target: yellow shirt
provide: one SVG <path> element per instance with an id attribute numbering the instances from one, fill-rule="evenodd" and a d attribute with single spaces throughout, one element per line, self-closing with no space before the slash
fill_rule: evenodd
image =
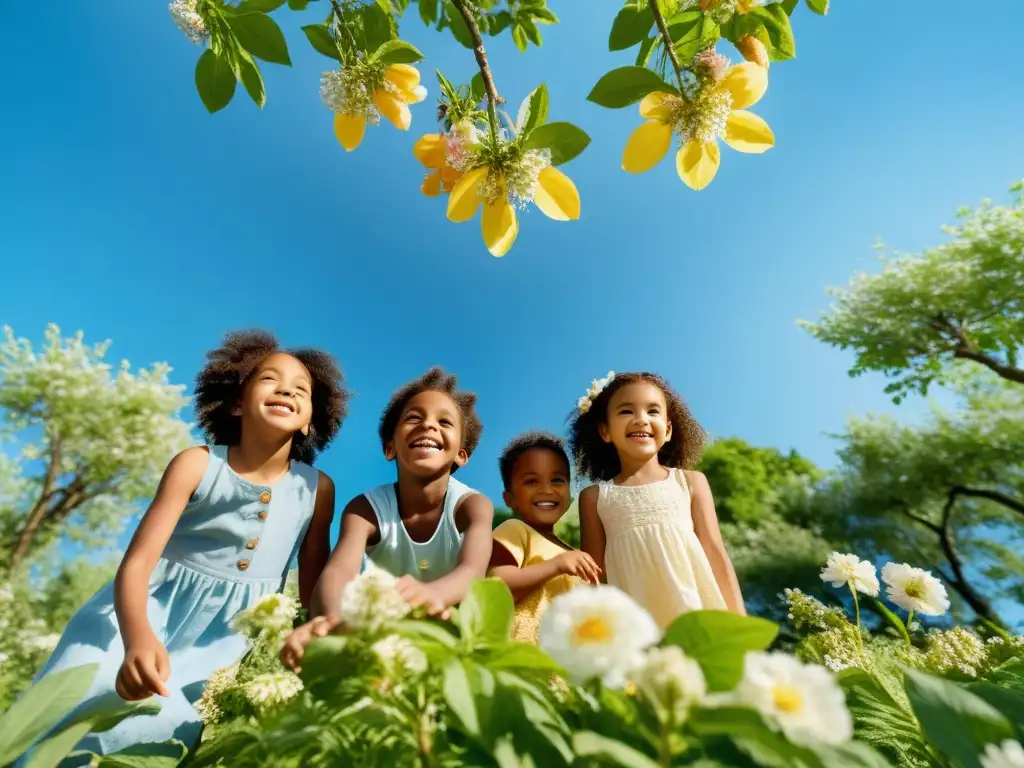
<path id="1" fill-rule="evenodd" d="M 513 557 L 520 568 L 551 560 L 568 550 L 545 537 L 522 520 L 510 519 L 495 528 L 492 535 L 494 541 L 500 543 Z M 516 603 L 511 639 L 521 642 L 537 644 L 539 640 L 539 618 L 554 597 L 568 591 L 580 583 L 576 577 L 560 575 L 550 579 Z"/>

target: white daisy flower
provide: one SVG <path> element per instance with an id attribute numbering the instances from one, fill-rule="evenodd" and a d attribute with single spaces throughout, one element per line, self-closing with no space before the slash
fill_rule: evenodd
<path id="1" fill-rule="evenodd" d="M 368 560 L 366 569 L 346 586 L 341 602 L 341 618 L 345 625 L 353 629 L 374 632 L 379 631 L 385 624 L 405 618 L 410 611 L 409 605 L 394 589 L 396 578 Z"/>
<path id="2" fill-rule="evenodd" d="M 630 672 L 642 664 L 644 650 L 658 642 L 661 633 L 653 619 L 641 606 L 619 589 L 611 586 L 580 587 L 554 598 L 540 619 L 540 647 L 566 670 L 573 681 L 581 683 L 598 677 L 609 687 L 623 687 Z"/>
<path id="3" fill-rule="evenodd" d="M 677 723 L 684 719 L 692 706 L 701 702 L 707 694 L 706 682 L 700 665 L 676 646 L 668 646 L 663 648 L 655 648 L 647 652 L 643 665 L 631 677 L 633 683 L 645 697 L 654 701 L 673 714 Z"/>
<path id="4" fill-rule="evenodd" d="M 778 652 L 758 652 L 746 654 L 743 677 L 736 690 L 736 698 L 759 711 L 769 726 L 781 731 L 791 743 L 807 746 L 818 744 L 838 744 L 851 740 L 853 733 L 853 722 L 845 702 L 845 696 L 833 673 L 819 665 L 805 665 L 793 656 Z"/>
<path id="5" fill-rule="evenodd" d="M 874 565 L 868 561 L 862 560 L 853 554 L 842 554 L 838 552 L 832 552 L 828 557 L 826 566 L 821 572 L 820 576 L 822 580 L 837 588 L 845 586 L 849 586 L 864 594 L 871 596 L 878 596 L 880 586 Z"/>
<path id="6" fill-rule="evenodd" d="M 991 743 L 987 745 L 983 754 L 979 756 L 982 768 L 1024 768 L 1024 749 L 1020 742 L 1008 739 L 999 744 Z"/>
<path id="7" fill-rule="evenodd" d="M 887 596 L 890 601 L 905 610 L 929 616 L 938 616 L 946 613 L 950 605 L 945 587 L 931 573 L 907 564 L 888 563 L 882 569 L 882 579 L 887 586 Z"/>

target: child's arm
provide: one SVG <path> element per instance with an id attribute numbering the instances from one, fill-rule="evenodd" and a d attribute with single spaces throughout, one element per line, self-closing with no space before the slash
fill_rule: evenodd
<path id="1" fill-rule="evenodd" d="M 170 675 L 169 659 L 166 650 L 156 636 L 148 620 L 147 609 L 150 577 L 185 507 L 200 484 L 209 462 L 209 453 L 204 447 L 193 447 L 185 450 L 173 458 L 165 471 L 152 502 L 139 523 L 117 572 L 114 587 L 114 606 L 125 650 L 125 658 L 118 672 L 115 688 L 119 696 L 128 701 L 144 699 L 153 694 L 169 696 L 165 684 Z"/>
<path id="2" fill-rule="evenodd" d="M 579 502 L 579 509 L 581 540 L 581 549 L 591 557 L 599 569 L 602 583 L 606 581 L 606 575 L 604 557 L 606 540 L 603 526 L 598 515 L 597 506 L 599 491 L 599 486 L 593 485 L 586 488 L 580 493 Z"/>
<path id="3" fill-rule="evenodd" d="M 312 518 L 300 548 L 298 557 L 299 573 L 299 592 L 301 605 L 309 611 L 311 608 L 312 594 L 316 584 L 331 554 L 330 543 L 330 527 L 333 520 L 335 501 L 335 488 L 331 477 L 320 471 Z"/>
<path id="4" fill-rule="evenodd" d="M 409 576 L 399 578 L 395 588 L 412 607 L 425 606 L 429 613 L 444 615 L 450 607 L 462 601 L 472 581 L 485 577 L 492 546 L 493 504 L 484 494 L 474 493 L 462 499 L 455 513 L 457 526 L 463 531 L 463 540 L 457 566 L 449 573 L 426 585 Z"/>
<path id="5" fill-rule="evenodd" d="M 284 666 L 296 672 L 301 672 L 300 663 L 306 647 L 313 637 L 323 637 L 341 623 L 340 609 L 341 601 L 346 585 L 358 576 L 368 541 L 377 531 L 376 517 L 366 497 L 361 495 L 349 501 L 343 512 L 340 537 L 317 582 L 310 599 L 310 614 L 313 618 L 293 631 L 287 638 L 280 653 L 280 660 Z"/>
<path id="6" fill-rule="evenodd" d="M 690 490 L 692 515 L 695 532 L 709 561 L 717 583 L 729 609 L 737 614 L 747 615 L 739 584 L 732 564 L 722 539 L 710 487 L 704 473 L 689 470 L 686 475 Z"/>
<path id="7" fill-rule="evenodd" d="M 529 557 L 527 553 L 530 531 L 526 524 L 518 520 L 508 520 L 497 527 L 492 534 L 493 545 L 489 568 L 490 575 L 503 581 L 509 589 L 516 603 L 551 579 L 560 575 L 573 575 L 593 584 L 599 583 L 599 571 L 589 554 L 576 550 L 568 550 L 549 560 L 539 562 L 523 567 L 522 563 Z"/>

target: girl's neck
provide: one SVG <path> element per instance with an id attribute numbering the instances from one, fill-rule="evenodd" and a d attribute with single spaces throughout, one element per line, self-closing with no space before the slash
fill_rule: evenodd
<path id="1" fill-rule="evenodd" d="M 661 466 L 657 454 L 649 459 L 642 462 L 632 462 L 627 458 L 620 456 L 621 472 L 614 478 L 613 483 L 620 484 L 637 485 L 658 482 L 666 479 L 668 471 L 665 467 Z"/>
<path id="2" fill-rule="evenodd" d="M 450 473 L 445 473 L 437 477 L 425 478 L 419 477 L 405 473 L 399 470 L 396 492 L 402 517 L 413 517 L 429 512 L 442 506 L 446 495 L 450 478 Z"/>
<path id="3" fill-rule="evenodd" d="M 228 463 L 237 474 L 258 484 L 265 485 L 271 484 L 289 471 L 292 437 L 269 439 L 247 434 L 243 431 L 239 444 L 229 447 L 228 456 Z"/>

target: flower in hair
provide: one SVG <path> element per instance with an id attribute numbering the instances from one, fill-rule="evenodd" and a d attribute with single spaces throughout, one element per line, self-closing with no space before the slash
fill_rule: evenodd
<path id="1" fill-rule="evenodd" d="M 593 380 L 591 385 L 586 394 L 578 400 L 578 409 L 581 414 L 587 413 L 592 406 L 594 401 L 598 396 L 612 381 L 615 377 L 614 371 L 609 371 L 608 375 L 604 378 Z"/>

